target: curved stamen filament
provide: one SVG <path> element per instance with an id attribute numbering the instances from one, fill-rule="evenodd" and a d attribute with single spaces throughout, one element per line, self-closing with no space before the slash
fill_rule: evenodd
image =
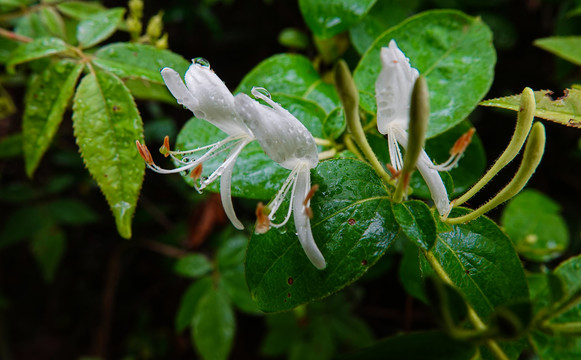
<path id="1" fill-rule="evenodd" d="M 299 169 L 299 165 L 292 170 L 292 171 L 283 184 L 283 185 L 272 202 L 270 207 L 271 211 L 268 217 L 271 220 L 271 226 L 277 228 L 285 225 L 288 221 L 292 212 L 292 206 L 291 206 L 294 195 L 294 192 L 296 184 L 296 179 Z M 282 204 L 288 193 L 291 189 L 291 184 L 292 186 L 291 199 L 287 213 L 283 221 L 278 224 L 272 223 L 272 221 L 278 209 Z"/>
<path id="2" fill-rule="evenodd" d="M 444 163 L 436 165 L 431 165 L 432 168 L 438 171 L 448 171 L 456 167 L 460 159 L 463 155 L 466 149 L 471 142 L 472 137 L 476 129 L 472 128 L 471 129 L 458 138 L 458 139 L 453 146 L 450 151 L 451 156 Z"/>

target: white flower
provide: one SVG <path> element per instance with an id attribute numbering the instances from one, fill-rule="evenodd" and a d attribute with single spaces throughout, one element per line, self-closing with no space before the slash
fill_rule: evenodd
<path id="1" fill-rule="evenodd" d="M 377 105 L 377 124 L 379 132 L 387 136 L 391 165 L 396 173 L 403 168 L 403 160 L 399 146 L 407 147 L 408 139 L 408 130 L 411 95 L 415 82 L 419 75 L 418 70 L 410 66 L 409 60 L 397 46 L 396 41 L 390 40 L 389 47 L 381 48 L 381 56 L 382 68 L 375 85 Z M 417 167 L 425 181 L 431 193 L 432 198 L 438 211 L 441 216 L 447 216 L 451 208 L 446 189 L 438 172 L 452 169 L 457 163 L 470 140 L 473 130 L 471 130 L 459 139 L 452 149 L 450 159 L 441 165 L 434 165 L 423 149 L 417 163 Z"/>
<path id="2" fill-rule="evenodd" d="M 268 93 L 263 88 L 253 88 L 252 93 L 256 98 L 266 102 L 269 106 L 264 105 L 244 94 L 236 95 L 235 100 L 239 114 L 242 119 L 255 136 L 265 152 L 270 158 L 285 168 L 292 171 L 273 200 L 265 210 L 260 203 L 257 211 L 258 219 L 256 231 L 260 233 L 266 232 L 270 226 L 280 227 L 286 224 L 293 212 L 296 229 L 299 240 L 309 260 L 319 269 L 324 269 L 326 265 L 325 259 L 315 243 L 310 225 L 311 210 L 309 204 L 317 186 L 311 188 L 310 170 L 318 165 L 318 153 L 314 138 L 304 125 L 285 109 L 271 99 Z M 292 187 L 289 209 L 283 221 L 278 224 L 270 223 Z"/>
<path id="3" fill-rule="evenodd" d="M 226 214 L 236 228 L 243 229 L 243 224 L 238 220 L 233 207 L 231 196 L 231 178 L 236 159 L 246 144 L 254 140 L 253 134 L 239 117 L 235 107 L 234 97 L 217 75 L 210 68 L 207 62 L 194 61 L 185 74 L 185 85 L 178 73 L 170 68 L 162 69 L 161 74 L 168 88 L 179 104 L 183 105 L 193 112 L 196 117 L 206 120 L 229 135 L 223 140 L 200 148 L 182 151 L 170 151 L 169 142 L 167 136 L 160 151 L 166 156 L 170 156 L 182 166 L 170 170 L 161 168 L 154 163 L 146 147 L 137 142 L 137 148 L 151 170 L 164 174 L 177 173 L 184 171 L 190 171 L 190 175 L 195 181 L 195 187 L 199 192 L 211 183 L 221 176 L 220 190 L 222 203 Z M 227 150 L 231 150 L 225 161 L 206 179 L 201 178 L 203 162 L 215 157 Z M 195 159 L 191 158 L 191 154 L 206 150 L 203 155 Z"/>

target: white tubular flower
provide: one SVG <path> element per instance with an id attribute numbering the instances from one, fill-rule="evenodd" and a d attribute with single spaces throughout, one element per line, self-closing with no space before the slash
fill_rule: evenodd
<path id="1" fill-rule="evenodd" d="M 231 178 L 236 159 L 244 147 L 250 142 L 254 140 L 253 134 L 239 117 L 235 108 L 234 96 L 204 60 L 195 60 L 185 74 L 185 85 L 178 73 L 170 68 L 162 69 L 161 74 L 168 88 L 179 104 L 183 105 L 193 112 L 196 117 L 206 120 L 228 134 L 226 138 L 216 143 L 199 148 L 181 151 L 170 151 L 169 140 L 166 136 L 160 152 L 166 156 L 170 156 L 181 165 L 173 169 L 163 169 L 155 164 L 146 146 L 137 142 L 138 150 L 150 169 L 159 173 L 166 174 L 190 171 L 190 175 L 195 181 L 194 185 L 197 191 L 201 192 L 204 188 L 221 176 L 220 190 L 222 203 L 226 214 L 237 229 L 244 229 L 243 225 L 236 216 L 231 199 Z M 201 178 L 203 162 L 219 155 L 228 150 L 231 150 L 225 161 L 207 178 Z M 206 153 L 194 159 L 193 154 L 206 150 Z"/>
<path id="2" fill-rule="evenodd" d="M 377 124 L 379 132 L 387 136 L 391 165 L 396 175 L 403 168 L 403 160 L 399 146 L 407 147 L 408 139 L 408 127 L 410 116 L 411 93 L 419 74 L 418 70 L 411 67 L 409 60 L 397 46 L 396 41 L 390 40 L 389 47 L 381 48 L 381 55 L 382 69 L 375 83 L 377 107 Z M 438 171 L 447 171 L 454 167 L 468 144 L 473 131 L 473 129 L 459 139 L 451 151 L 452 157 L 442 165 L 434 165 L 423 149 L 417 163 L 417 167 L 425 181 L 431 193 L 432 198 L 438 211 L 441 216 L 447 216 L 451 208 L 447 192 Z"/>
<path id="3" fill-rule="evenodd" d="M 304 125 L 285 109 L 271 99 L 269 94 L 263 88 L 253 88 L 252 93 L 256 98 L 265 101 L 269 106 L 263 105 L 244 94 L 238 94 L 235 99 L 239 115 L 253 133 L 267 155 L 273 160 L 291 172 L 272 202 L 266 207 L 259 204 L 257 211 L 258 219 L 256 229 L 258 233 L 267 232 L 270 226 L 280 227 L 285 225 L 293 212 L 298 238 L 307 256 L 314 266 L 323 270 L 326 266 L 325 259 L 315 243 L 310 225 L 310 219 L 312 212 L 309 205 L 317 186 L 311 187 L 310 170 L 318 165 L 318 153 L 314 138 Z M 271 222 L 292 187 L 289 209 L 283 221 L 277 224 Z"/>

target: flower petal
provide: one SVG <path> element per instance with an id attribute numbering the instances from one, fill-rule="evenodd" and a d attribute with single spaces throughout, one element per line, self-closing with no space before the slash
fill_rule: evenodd
<path id="1" fill-rule="evenodd" d="M 233 150 L 232 150 L 227 159 L 223 164 L 223 168 L 220 181 L 220 190 L 222 205 L 227 216 L 234 226 L 239 230 L 244 229 L 244 226 L 235 214 L 231 196 L 231 188 L 232 174 L 236 159 L 242 150 L 252 139 L 246 139 L 238 142 Z"/>
<path id="2" fill-rule="evenodd" d="M 431 196 L 438 211 L 441 216 L 447 216 L 451 209 L 447 191 L 445 187 L 438 171 L 433 168 L 433 164 L 423 149 L 417 164 L 418 169 L 425 181 L 430 191 Z"/>
<path id="3" fill-rule="evenodd" d="M 166 85 L 171 93 L 176 99 L 179 104 L 187 107 L 190 111 L 194 112 L 194 109 L 198 107 L 198 102 L 189 91 L 180 76 L 179 73 L 172 69 L 166 67 L 161 70 L 161 74 L 163 78 Z"/>
<path id="4" fill-rule="evenodd" d="M 326 267 L 325 259 L 316 244 L 313 237 L 309 218 L 305 210 L 304 200 L 311 188 L 310 174 L 310 170 L 307 163 L 297 165 L 302 167 L 298 170 L 295 187 L 295 192 L 292 201 L 294 216 L 294 220 L 298 237 L 302 247 L 312 264 L 316 267 L 321 270 Z"/>

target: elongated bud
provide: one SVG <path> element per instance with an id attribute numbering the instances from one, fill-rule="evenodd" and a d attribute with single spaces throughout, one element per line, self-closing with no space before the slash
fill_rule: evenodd
<path id="1" fill-rule="evenodd" d="M 142 31 L 142 24 L 140 20 L 134 17 L 129 16 L 126 20 L 127 31 L 129 32 L 132 38 L 132 39 L 137 40 L 139 37 Z"/>
<path id="2" fill-rule="evenodd" d="M 161 35 L 163 31 L 163 24 L 162 20 L 163 16 L 163 11 L 160 11 L 159 13 L 150 18 L 150 19 L 148 23 L 146 33 L 152 42 L 155 41 L 160 38 Z"/>
<path id="3" fill-rule="evenodd" d="M 544 127 L 542 123 L 538 122 L 533 126 L 526 144 L 521 164 L 513 179 L 493 198 L 479 208 L 468 214 L 455 218 L 449 218 L 444 221 L 450 224 L 458 224 L 470 221 L 489 211 L 499 205 L 512 198 L 522 190 L 537 168 L 543 155 L 546 140 Z"/>
<path id="4" fill-rule="evenodd" d="M 155 47 L 158 49 L 162 49 L 163 50 L 168 48 L 168 33 L 164 33 L 155 43 Z"/>
<path id="5" fill-rule="evenodd" d="M 339 60 L 336 64 L 334 70 L 334 78 L 335 86 L 344 109 L 344 113 L 348 128 L 353 138 L 375 171 L 382 179 L 385 183 L 392 183 L 390 175 L 385 170 L 377 158 L 370 146 L 366 138 L 365 133 L 361 124 L 359 113 L 359 93 L 347 64 L 344 60 Z"/>
<path id="6" fill-rule="evenodd" d="M 415 82 L 411 97 L 410 118 L 408 130 L 409 136 L 408 142 L 405 154 L 403 167 L 401 171 L 402 175 L 396 187 L 393 199 L 397 202 L 401 201 L 409 183 L 411 174 L 415 168 L 419 157 L 424 147 L 430 112 L 429 103 L 429 94 L 426 81 L 423 76 L 419 76 Z"/>
<path id="7" fill-rule="evenodd" d="M 501 170 L 509 163 L 510 163 L 519 152 L 528 136 L 532 125 L 536 108 L 536 103 L 533 90 L 527 87 L 523 91 L 521 98 L 520 107 L 517 118 L 516 127 L 509 145 L 483 177 L 468 191 L 459 198 L 453 201 L 455 207 L 467 201 L 482 188 Z"/>

